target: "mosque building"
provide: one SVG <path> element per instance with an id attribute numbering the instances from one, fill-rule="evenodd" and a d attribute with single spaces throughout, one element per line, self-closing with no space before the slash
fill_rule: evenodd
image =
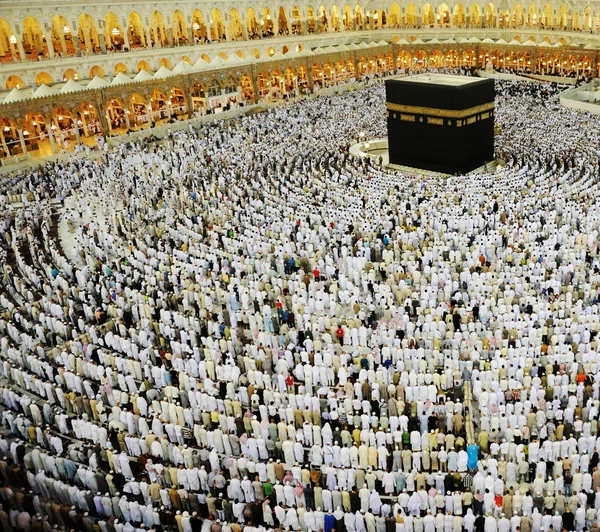
<path id="1" fill-rule="evenodd" d="M 114 136 L 206 113 L 217 113 L 237 106 L 277 100 L 300 93 L 402 71 L 452 67 L 483 68 L 489 63 L 496 69 L 548 75 L 593 77 L 598 73 L 600 41 L 600 9 L 596 2 L 522 4 L 518 2 L 451 4 L 369 2 L 365 4 L 267 4 L 179 2 L 83 5 L 60 2 L 38 2 L 23 4 L 7 0 L 0 11 L 0 88 L 0 151 L 5 158 L 20 155 L 47 156 L 83 144 L 94 146 L 98 135 Z"/>

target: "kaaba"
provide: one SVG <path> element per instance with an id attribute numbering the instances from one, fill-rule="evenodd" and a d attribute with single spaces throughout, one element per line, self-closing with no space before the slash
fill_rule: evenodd
<path id="1" fill-rule="evenodd" d="M 437 74 L 420 74 L 403 78 L 386 80 L 386 97 L 389 157 L 390 163 L 449 174 L 466 173 L 494 159 L 494 103 L 495 91 L 493 79 Z"/>

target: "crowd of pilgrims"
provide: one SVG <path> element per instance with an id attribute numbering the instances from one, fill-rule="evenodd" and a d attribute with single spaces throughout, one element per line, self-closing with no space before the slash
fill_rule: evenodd
<path id="1" fill-rule="evenodd" d="M 108 147 L 99 162 L 83 157 L 46 165 L 11 185 L 24 199 L 23 207 L 5 212 L 2 227 L 3 268 L 0 301 L 0 411 L 0 530 L 10 532 L 97 531 L 262 532 L 281 530 L 309 532 L 530 532 L 570 530 L 599 532 L 600 488 L 598 414 L 600 399 L 597 335 L 599 328 L 598 188 L 599 118 L 559 106 L 553 84 L 503 82 L 497 86 L 496 120 L 501 129 L 495 143 L 506 164 L 467 176 L 438 177 L 392 170 L 348 152 L 354 141 L 386 136 L 384 86 L 379 81 L 364 90 L 288 103 L 262 114 L 171 132 L 165 140 Z M 467 428 L 472 414 L 479 453 L 469 456 Z M 474 401 L 465 403 L 465 383 L 469 383 Z"/>

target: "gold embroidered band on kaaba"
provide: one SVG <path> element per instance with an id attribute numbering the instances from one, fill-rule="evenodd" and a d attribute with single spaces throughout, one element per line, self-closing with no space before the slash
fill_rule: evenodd
<path id="1" fill-rule="evenodd" d="M 385 103 L 388 110 L 401 112 L 405 114 L 409 113 L 448 118 L 465 118 L 486 111 L 494 110 L 494 102 L 491 102 L 470 108 L 466 109 L 456 110 L 443 109 L 427 107 L 405 105 L 388 102 Z"/>

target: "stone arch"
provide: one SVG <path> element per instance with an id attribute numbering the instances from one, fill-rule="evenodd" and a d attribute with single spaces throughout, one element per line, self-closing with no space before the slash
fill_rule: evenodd
<path id="1" fill-rule="evenodd" d="M 343 8 L 343 13 L 342 18 L 345 31 L 352 31 L 354 28 L 354 18 L 352 10 L 347 3 Z"/>
<path id="2" fill-rule="evenodd" d="M 542 28 L 547 29 L 554 29 L 554 20 L 553 9 L 551 5 L 547 4 L 543 7 L 542 11 L 540 23 Z"/>
<path id="3" fill-rule="evenodd" d="M 333 5 L 331 9 L 331 26 L 335 33 L 341 31 L 341 17 L 339 8 L 335 5 Z"/>
<path id="4" fill-rule="evenodd" d="M 318 23 L 319 21 L 318 28 L 320 33 L 328 32 L 329 28 L 329 20 L 327 8 L 324 5 L 320 5 L 318 12 Z"/>
<path id="5" fill-rule="evenodd" d="M 17 155 L 22 153 L 22 149 L 18 129 L 17 123 L 13 120 L 4 117 L 0 117 L 0 127 L 8 153 L 4 152 L 4 147 L 0 145 L 0 153 L 2 153 L 6 156 Z"/>
<path id="6" fill-rule="evenodd" d="M 400 6 L 396 3 L 391 3 L 388 19 L 388 25 L 390 28 L 397 29 L 401 27 L 402 23 L 402 16 Z"/>
<path id="7" fill-rule="evenodd" d="M 594 25 L 592 8 L 590 6 L 586 6 L 583 12 L 582 30 L 586 31 L 590 31 L 592 30 Z"/>
<path id="8" fill-rule="evenodd" d="M 144 48 L 148 46 L 146 35 L 146 30 L 141 17 L 136 11 L 131 11 L 128 17 L 128 28 L 127 32 L 130 48 Z"/>
<path id="9" fill-rule="evenodd" d="M 230 39 L 234 41 L 240 41 L 245 39 L 244 34 L 243 27 L 238 10 L 232 7 L 229 12 L 229 22 L 228 26 Z"/>
<path id="10" fill-rule="evenodd" d="M 289 35 L 289 26 L 285 10 L 281 5 L 277 11 L 277 27 L 278 35 L 281 36 L 285 35 Z"/>
<path id="11" fill-rule="evenodd" d="M 159 10 L 154 10 L 150 16 L 150 42 L 155 47 L 169 46 L 170 42 L 168 33 L 163 14 Z"/>
<path id="12" fill-rule="evenodd" d="M 519 28 L 523 26 L 525 19 L 523 10 L 522 5 L 518 3 L 513 6 L 512 15 L 512 22 L 511 24 L 513 28 Z"/>
<path id="13" fill-rule="evenodd" d="M 539 14 L 537 6 L 533 4 L 529 4 L 527 12 L 526 25 L 529 27 L 537 27 L 539 20 Z"/>
<path id="14" fill-rule="evenodd" d="M 246 26 L 247 34 L 249 39 L 257 39 L 261 37 L 260 30 L 260 26 L 254 9 L 250 7 L 246 11 Z"/>
<path id="15" fill-rule="evenodd" d="M 22 78 L 16 75 L 11 75 L 6 79 L 5 86 L 7 90 L 11 90 L 15 88 L 20 89 L 24 87 L 25 87 L 25 83 Z"/>
<path id="16" fill-rule="evenodd" d="M 440 3 L 436 16 L 436 21 L 438 26 L 443 27 L 449 27 L 451 23 L 450 11 L 448 5 L 444 3 Z"/>
<path id="17" fill-rule="evenodd" d="M 115 76 L 119 74 L 120 73 L 127 73 L 128 69 L 126 65 L 122 63 L 116 63 L 113 69 L 113 75 Z"/>
<path id="18" fill-rule="evenodd" d="M 130 129 L 129 120 L 129 111 L 120 99 L 116 98 L 111 98 L 106 104 L 105 113 L 107 120 L 108 127 L 110 135 L 121 134 L 126 133 Z"/>
<path id="19" fill-rule="evenodd" d="M 186 95 L 184 90 L 180 87 L 174 87 L 170 89 L 167 95 L 168 99 L 168 104 L 170 107 L 170 114 L 179 120 L 184 119 L 188 117 L 188 104 Z"/>
<path id="20" fill-rule="evenodd" d="M 22 127 L 23 135 L 28 153 L 39 156 L 41 148 L 44 147 L 44 152 L 49 143 L 47 129 L 46 120 L 42 113 L 36 112 L 28 112 L 23 119 Z"/>
<path id="21" fill-rule="evenodd" d="M 567 29 L 569 25 L 569 10 L 568 5 L 562 4 L 558 9 L 555 26 L 560 29 Z"/>
<path id="22" fill-rule="evenodd" d="M 104 37 L 107 50 L 122 50 L 125 45 L 125 37 L 126 35 L 117 17 L 114 13 L 110 12 L 104 16 Z"/>
<path id="23" fill-rule="evenodd" d="M 195 43 L 204 43 L 208 42 L 208 31 L 205 19 L 203 14 L 199 9 L 195 9 L 192 14 L 192 31 Z"/>
<path id="24" fill-rule="evenodd" d="M 460 66 L 460 57 L 457 51 L 458 50 L 450 49 L 452 50 L 448 50 L 446 54 L 445 61 L 446 66 L 452 68 L 456 68 Z"/>
<path id="25" fill-rule="evenodd" d="M 422 6 L 421 12 L 421 25 L 424 27 L 434 27 L 436 18 L 431 4 L 427 3 Z"/>
<path id="26" fill-rule="evenodd" d="M 466 14 L 464 6 L 460 2 L 455 6 L 454 10 L 452 23 L 454 27 L 461 28 L 466 27 Z"/>
<path id="27" fill-rule="evenodd" d="M 128 110 L 129 122 L 132 129 L 142 129 L 150 126 L 150 120 L 151 122 L 150 114 L 151 108 L 146 99 L 140 93 L 134 93 L 129 98 L 128 107 L 127 112 Z"/>
<path id="28" fill-rule="evenodd" d="M 435 68 L 439 68 L 444 67 L 444 54 L 438 49 L 434 49 L 430 51 L 428 60 L 429 66 Z"/>
<path id="29" fill-rule="evenodd" d="M 297 35 L 301 35 L 304 33 L 302 17 L 300 8 L 296 5 L 294 5 L 291 12 L 291 30 L 292 34 Z"/>
<path id="30" fill-rule="evenodd" d="M 159 69 L 162 67 L 164 67 L 170 70 L 173 68 L 172 63 L 168 58 L 164 57 L 162 58 L 161 58 L 158 65 Z"/>
<path id="31" fill-rule="evenodd" d="M 48 47 L 45 35 L 39 22 L 37 19 L 31 16 L 27 16 L 23 21 L 22 41 L 22 45 L 27 59 L 33 60 L 37 60 L 38 57 L 48 57 Z"/>
<path id="32" fill-rule="evenodd" d="M 17 39 L 11 25 L 4 19 L 0 18 L 0 61 L 7 62 L 21 59 L 17 44 Z"/>
<path id="33" fill-rule="evenodd" d="M 151 71 L 152 69 L 148 61 L 144 60 L 140 60 L 142 61 L 139 61 L 136 67 L 136 71 L 139 73 L 142 70 Z"/>
<path id="34" fill-rule="evenodd" d="M 264 37 L 271 37 L 275 35 L 275 30 L 273 18 L 271 12 L 269 8 L 265 6 L 261 12 L 261 18 L 260 22 L 262 35 Z"/>
<path id="35" fill-rule="evenodd" d="M 89 70 L 88 77 L 90 78 L 99 77 L 103 78 L 106 74 L 102 67 L 95 65 Z"/>
<path id="36" fill-rule="evenodd" d="M 418 25 L 418 18 L 416 5 L 413 3 L 409 3 L 406 8 L 405 23 L 407 27 L 412 28 L 416 28 Z"/>
<path id="37" fill-rule="evenodd" d="M 189 32 L 186 20 L 182 12 L 177 8 L 172 15 L 172 26 L 171 30 L 173 43 L 184 45 L 189 43 Z"/>
<path id="38" fill-rule="evenodd" d="M 57 55 L 75 55 L 76 53 L 75 45 L 73 39 L 72 30 L 69 26 L 66 18 L 59 14 L 55 14 L 51 20 L 51 27 L 50 36 L 52 40 L 54 50 Z"/>
<path id="39" fill-rule="evenodd" d="M 361 30 L 366 29 L 365 27 L 365 23 L 363 13 L 361 6 L 357 4 L 354 9 L 355 27 L 357 30 Z"/>
<path id="40" fill-rule="evenodd" d="M 93 137 L 98 134 L 101 134 L 103 130 L 98 110 L 94 104 L 88 101 L 86 101 L 79 106 L 76 111 L 76 122 L 79 132 L 81 138 L 86 138 Z"/>
<path id="41" fill-rule="evenodd" d="M 45 72 L 40 72 L 36 75 L 35 80 L 35 84 L 38 86 L 44 84 L 48 85 L 53 83 L 54 81 L 52 77 L 49 73 Z"/>
<path id="42" fill-rule="evenodd" d="M 68 151 L 74 147 L 74 142 L 77 138 L 75 118 L 71 112 L 63 106 L 58 106 L 51 111 L 51 128 L 53 132 L 55 141 L 59 149 L 63 149 Z"/>
<path id="43" fill-rule="evenodd" d="M 494 5 L 491 3 L 487 3 L 485 8 L 484 15 L 484 27 L 489 28 L 494 28 L 496 25 L 496 18 Z"/>
<path id="44" fill-rule="evenodd" d="M 210 25 L 210 29 L 211 41 L 215 42 L 224 41 L 226 40 L 226 33 L 224 21 L 223 16 L 220 10 L 214 7 L 211 12 Z"/>
<path id="45" fill-rule="evenodd" d="M 98 53 L 100 50 L 100 40 L 98 31 L 96 25 L 92 16 L 87 13 L 82 13 L 78 19 L 78 34 L 79 48 L 83 51 L 90 54 L 93 53 Z"/>
<path id="46" fill-rule="evenodd" d="M 477 28 L 481 27 L 481 12 L 480 8 L 478 4 L 472 4 L 470 9 L 469 18 L 469 24 L 471 28 Z"/>
<path id="47" fill-rule="evenodd" d="M 317 31 L 317 22 L 315 12 L 312 6 L 309 5 L 307 8 L 307 14 L 306 18 L 307 22 L 307 32 L 310 33 L 316 33 Z"/>
<path id="48" fill-rule="evenodd" d="M 62 76 L 63 81 L 67 81 L 72 80 L 76 81 L 79 79 L 79 75 L 77 71 L 72 68 L 68 68 L 63 74 L 63 78 Z"/>

